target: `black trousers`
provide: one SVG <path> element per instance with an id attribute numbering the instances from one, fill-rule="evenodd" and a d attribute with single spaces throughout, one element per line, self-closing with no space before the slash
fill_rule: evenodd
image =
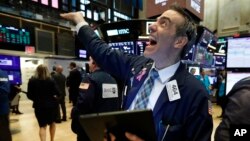
<path id="1" fill-rule="evenodd" d="M 65 96 L 62 96 L 59 101 L 58 109 L 58 113 L 59 119 L 61 119 L 61 115 L 60 108 L 61 106 L 62 112 L 62 119 L 66 119 L 67 118 L 66 113 L 65 99 Z"/>
<path id="2" fill-rule="evenodd" d="M 9 115 L 7 114 L 3 115 L 0 115 L 0 141 L 12 141 L 12 139 L 10 129 Z"/>

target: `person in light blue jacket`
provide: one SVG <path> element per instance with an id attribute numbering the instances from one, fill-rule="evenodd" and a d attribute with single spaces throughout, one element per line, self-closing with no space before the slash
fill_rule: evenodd
<path id="1" fill-rule="evenodd" d="M 209 94 L 211 94 L 211 86 L 208 76 L 207 76 L 205 71 L 202 67 L 200 70 L 200 75 L 196 76 L 197 79 L 201 81 L 204 85 Z"/>

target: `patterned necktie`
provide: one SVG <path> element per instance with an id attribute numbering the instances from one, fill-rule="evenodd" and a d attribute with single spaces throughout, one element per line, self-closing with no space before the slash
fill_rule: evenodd
<path id="1" fill-rule="evenodd" d="M 150 73 L 150 77 L 149 78 L 141 88 L 142 89 L 138 92 L 140 92 L 137 99 L 135 103 L 134 109 L 136 110 L 137 109 L 146 109 L 147 107 L 147 106 L 149 99 L 150 94 L 154 85 L 154 80 L 158 78 L 159 76 L 158 72 L 154 69 L 152 69 Z"/>

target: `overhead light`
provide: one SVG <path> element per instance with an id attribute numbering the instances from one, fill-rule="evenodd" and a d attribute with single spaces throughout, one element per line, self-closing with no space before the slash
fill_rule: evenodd
<path id="1" fill-rule="evenodd" d="M 86 5 L 90 4 L 90 1 L 88 0 L 81 0 L 81 4 L 82 3 Z"/>
<path id="2" fill-rule="evenodd" d="M 226 56 L 226 54 L 224 53 L 214 53 L 214 55 Z"/>
<path id="3" fill-rule="evenodd" d="M 145 39 L 149 40 L 149 36 L 139 36 L 138 39 Z"/>
<path id="4" fill-rule="evenodd" d="M 208 44 L 208 47 L 214 50 L 216 50 L 216 47 L 212 46 L 213 45 Z"/>

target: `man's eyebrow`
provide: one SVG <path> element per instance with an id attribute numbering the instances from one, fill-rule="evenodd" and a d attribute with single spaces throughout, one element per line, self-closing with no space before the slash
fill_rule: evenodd
<path id="1" fill-rule="evenodd" d="M 161 16 L 162 17 L 158 17 L 157 20 L 167 20 L 171 23 L 172 22 L 170 18 L 169 17 Z"/>

